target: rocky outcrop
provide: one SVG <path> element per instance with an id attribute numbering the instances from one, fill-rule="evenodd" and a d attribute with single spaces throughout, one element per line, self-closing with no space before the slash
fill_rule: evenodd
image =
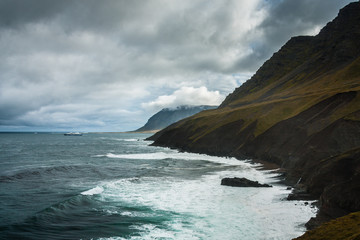
<path id="1" fill-rule="evenodd" d="M 295 37 L 290 40 L 261 67 L 253 77 L 228 96 L 218 109 L 200 113 L 170 126 L 151 137 L 155 145 L 172 147 L 187 151 L 206 153 L 212 155 L 259 159 L 276 164 L 287 170 L 286 178 L 288 183 L 304 185 L 301 195 L 319 199 L 320 208 L 319 219 L 329 219 L 360 210 L 359 178 L 360 166 L 360 2 L 353 2 L 340 11 L 338 17 L 326 25 L 316 37 Z M 300 197 L 299 193 L 292 197 Z"/>
<path id="2" fill-rule="evenodd" d="M 292 192 L 288 195 L 287 200 L 315 200 L 316 198 L 314 195 L 309 193 L 307 189 L 307 186 L 303 184 L 296 184 L 292 190 Z"/>
<path id="3" fill-rule="evenodd" d="M 239 178 L 235 177 L 233 178 L 223 178 L 221 181 L 221 185 L 236 187 L 273 187 L 270 185 L 266 184 L 262 184 L 257 181 L 253 181 L 245 178 Z"/>

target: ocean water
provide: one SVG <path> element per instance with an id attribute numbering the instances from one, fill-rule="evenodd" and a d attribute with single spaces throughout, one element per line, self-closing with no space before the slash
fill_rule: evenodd
<path id="1" fill-rule="evenodd" d="M 81 136 L 65 136 L 61 134 L 9 134 L 1 133 L 0 138 L 0 239 L 244 239 L 254 240 L 261 239 L 291 239 L 300 235 L 305 231 L 304 224 L 311 217 L 315 215 L 316 210 L 302 201 L 288 201 L 284 200 L 289 192 L 286 187 L 277 182 L 276 174 L 266 171 L 259 171 L 257 165 L 231 158 L 214 157 L 205 155 L 179 152 L 172 149 L 149 146 L 150 142 L 144 140 L 149 134 L 127 134 L 123 133 L 85 134 Z M 235 188 L 220 185 L 221 178 L 237 176 L 272 184 L 274 188 Z"/>

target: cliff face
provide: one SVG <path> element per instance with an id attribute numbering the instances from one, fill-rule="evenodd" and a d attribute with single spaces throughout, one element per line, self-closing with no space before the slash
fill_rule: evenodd
<path id="1" fill-rule="evenodd" d="M 146 131 L 157 130 L 162 129 L 178 121 L 193 115 L 200 112 L 200 111 L 217 108 L 215 107 L 217 106 L 208 106 L 205 105 L 201 106 L 179 106 L 176 108 L 170 109 L 172 108 L 165 108 L 155 114 L 151 117 L 149 119 L 146 124 L 142 127 L 136 130 L 137 131 Z"/>
<path id="2" fill-rule="evenodd" d="M 155 145 L 173 147 L 188 151 L 242 158 L 256 158 L 275 163 L 288 170 L 287 180 L 297 182 L 301 177 L 301 182 L 307 186 L 307 191 L 316 198 L 320 198 L 321 212 L 329 217 L 337 217 L 347 213 L 360 210 L 360 101 L 360 2 L 354 2 L 342 9 L 334 20 L 326 25 L 316 37 L 293 37 L 259 69 L 253 77 L 228 96 L 218 109 L 200 113 L 167 128 L 151 137 Z"/>

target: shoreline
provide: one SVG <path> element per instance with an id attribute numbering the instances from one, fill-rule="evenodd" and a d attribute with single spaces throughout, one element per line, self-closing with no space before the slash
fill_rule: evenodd
<path id="1" fill-rule="evenodd" d="M 246 159 L 233 156 L 228 156 L 211 154 L 199 152 L 186 151 L 178 148 L 172 148 L 165 146 L 159 146 L 150 144 L 150 146 L 162 147 L 171 149 L 176 150 L 180 153 L 201 154 L 214 157 L 227 158 L 233 158 L 240 162 L 247 162 L 251 164 L 251 168 L 262 173 L 263 174 L 268 176 L 267 180 L 260 183 L 265 184 L 272 184 L 277 188 L 283 188 L 284 191 L 292 191 L 285 194 L 287 196 L 293 193 L 294 189 L 296 189 L 296 186 L 284 180 L 284 174 L 286 174 L 286 169 L 282 168 L 278 165 L 274 163 L 270 163 L 260 159 Z M 317 204 L 315 204 L 318 200 L 296 199 L 292 200 L 288 200 L 287 197 L 280 198 L 276 195 L 272 195 L 273 198 L 279 200 L 280 203 L 285 204 L 293 204 L 297 206 L 302 206 L 307 208 L 314 213 L 314 214 L 314 218 L 319 211 Z M 292 237 L 289 239 L 294 239 L 300 237 L 309 231 L 306 226 L 306 225 L 313 217 L 311 217 L 306 220 L 299 223 L 295 226 L 299 229 L 302 229 L 301 234 L 296 237 Z M 263 202 L 264 206 L 265 205 L 271 202 Z M 221 186 L 221 178 L 218 185 Z M 151 140 L 143 139 L 146 141 L 153 141 Z M 232 175 L 233 178 L 236 174 Z M 274 174 L 276 176 L 270 176 Z M 304 217 L 306 214 L 304 211 Z M 230 187 L 229 185 L 225 187 Z"/>
<path id="2" fill-rule="evenodd" d="M 316 207 L 316 214 L 305 222 L 302 224 L 305 228 L 305 232 L 299 237 L 303 236 L 309 232 L 315 232 L 323 226 L 327 224 L 331 221 L 340 222 L 341 225 L 341 220 L 337 220 L 344 216 L 349 216 L 352 212 L 345 213 L 341 216 L 333 216 L 329 215 L 324 211 L 323 206 L 324 200 L 321 201 L 321 196 L 319 197 L 314 196 L 308 189 L 307 183 L 301 183 L 301 179 L 295 180 L 290 174 L 297 170 L 293 169 L 288 169 L 282 168 L 277 164 L 273 163 L 260 159 L 256 158 L 252 159 L 244 156 L 240 158 L 240 156 L 229 155 L 221 154 L 217 154 L 213 151 L 209 152 L 203 151 L 191 151 L 190 148 L 185 150 L 185 148 L 177 147 L 170 147 L 165 144 L 161 144 L 157 143 L 153 139 L 145 139 L 150 141 L 154 141 L 151 145 L 156 146 L 166 147 L 177 150 L 181 152 L 188 152 L 193 153 L 206 154 L 211 156 L 226 157 L 233 157 L 240 161 L 246 159 L 254 163 L 259 163 L 262 165 L 257 167 L 259 171 L 273 171 L 280 174 L 276 177 L 279 181 L 279 184 L 286 186 L 288 190 L 292 190 L 284 200 L 288 202 L 295 201 L 303 201 L 313 208 Z M 306 239 L 305 237 L 300 239 Z"/>
<path id="3" fill-rule="evenodd" d="M 314 201 L 313 205 L 317 207 L 317 212 L 315 216 L 311 218 L 306 222 L 304 224 L 306 228 L 306 231 L 313 229 L 332 219 L 324 218 L 320 213 L 320 208 L 318 204 L 321 199 L 314 197 L 306 192 L 307 188 L 306 186 L 297 182 L 287 179 L 290 169 L 286 169 L 282 167 L 275 163 L 270 162 L 257 158 L 240 158 L 239 156 L 235 156 L 220 154 L 216 154 L 208 152 L 192 151 L 188 150 L 178 147 L 171 147 L 153 142 L 151 146 L 165 147 L 178 150 L 180 152 L 184 152 L 201 154 L 205 154 L 210 156 L 223 157 L 233 157 L 239 161 L 243 161 L 247 159 L 253 163 L 261 164 L 262 165 L 254 168 L 260 171 L 269 171 L 280 174 L 274 178 L 278 178 L 278 183 L 290 190 L 291 188 L 291 193 L 289 193 L 287 197 L 284 201 Z M 143 140 L 148 141 L 154 141 L 149 138 L 153 136 Z"/>

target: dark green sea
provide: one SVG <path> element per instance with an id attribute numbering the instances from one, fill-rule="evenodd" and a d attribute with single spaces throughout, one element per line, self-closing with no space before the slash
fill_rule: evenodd
<path id="1" fill-rule="evenodd" d="M 65 136 L 59 133 L 0 133 L 0 239 L 244 239 L 254 240 L 261 239 L 290 239 L 300 235 L 305 231 L 304 224 L 316 211 L 300 201 L 284 201 L 289 192 L 286 187 L 278 183 L 274 173 L 258 170 L 258 166 L 247 161 L 196 154 L 179 152 L 172 149 L 149 146 L 150 142 L 144 140 L 149 134 L 102 133 L 89 133 L 82 136 Z M 237 188 L 220 186 L 221 178 L 237 176 L 272 184 L 274 188 Z"/>

